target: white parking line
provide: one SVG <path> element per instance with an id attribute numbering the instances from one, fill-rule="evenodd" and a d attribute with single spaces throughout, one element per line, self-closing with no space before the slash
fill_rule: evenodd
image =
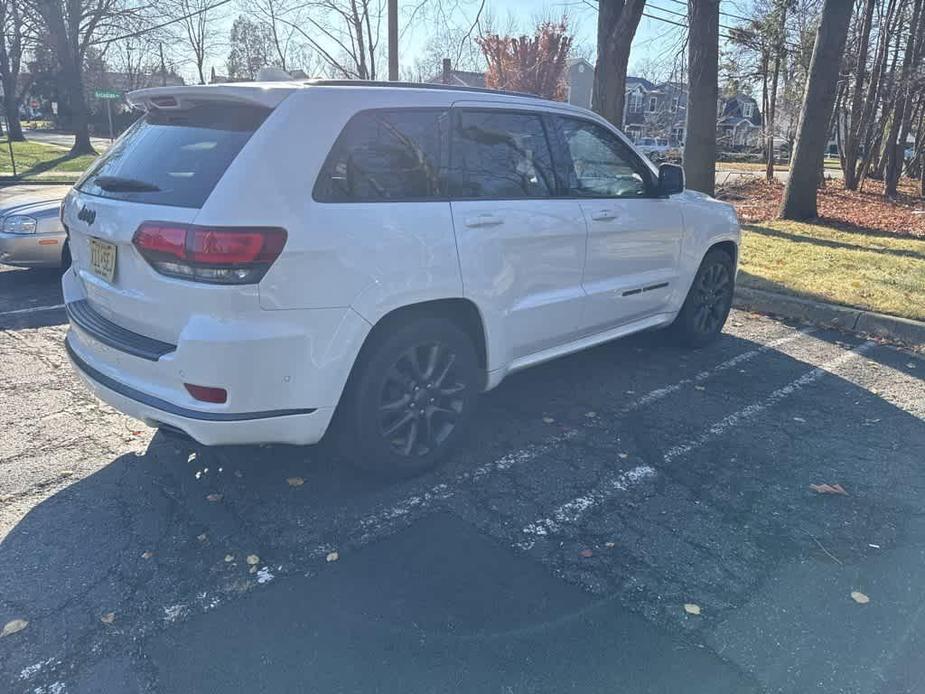
<path id="1" fill-rule="evenodd" d="M 556 446 L 579 436 L 580 430 L 571 430 L 551 437 L 541 443 L 530 445 L 512 452 L 472 470 L 459 474 L 450 482 L 441 483 L 421 492 L 410 495 L 395 503 L 361 518 L 352 531 L 345 534 L 344 538 L 361 545 L 389 532 L 395 522 L 405 518 L 413 513 L 426 511 L 438 502 L 452 498 L 465 482 L 480 480 L 495 473 L 528 463 L 547 453 Z M 668 386 L 652 390 L 620 408 L 614 415 L 621 416 L 658 401 L 686 386 L 698 383 L 793 341 L 807 337 L 814 329 L 809 328 L 793 332 L 735 356 L 691 377 L 682 379 Z M 654 470 L 643 472 L 638 468 L 625 473 L 628 477 L 618 477 L 610 481 L 608 488 L 610 494 L 621 490 L 620 484 L 633 484 L 654 474 Z M 309 556 L 323 558 L 334 548 L 331 544 L 325 544 L 314 549 Z M 587 430 L 604 426 L 600 420 L 590 420 L 582 429 Z M 604 499 L 595 497 L 591 507 Z M 563 508 L 561 513 L 568 513 L 568 509 Z"/>
<path id="2" fill-rule="evenodd" d="M 639 483 L 656 475 L 656 471 L 650 466 L 644 465 L 633 468 L 607 480 L 604 484 L 598 486 L 587 493 L 561 505 L 553 513 L 551 517 L 539 519 L 525 526 L 521 532 L 528 537 L 515 545 L 521 549 L 530 549 L 537 538 L 558 532 L 563 526 L 576 522 L 582 518 L 588 510 L 600 504 L 618 492 L 625 491 Z"/>
<path id="3" fill-rule="evenodd" d="M 715 423 L 701 435 L 681 445 L 673 447 L 664 454 L 663 461 L 667 463 L 696 449 L 744 421 L 748 420 L 808 385 L 817 381 L 823 376 L 874 347 L 876 343 L 868 341 L 847 352 L 816 367 L 784 386 L 775 390 L 763 400 L 751 404 L 742 409 L 727 416 Z"/>
<path id="4" fill-rule="evenodd" d="M 19 314 L 26 314 L 36 312 L 60 309 L 64 308 L 65 304 L 54 305 L 33 307 L 0 312 L 0 316 L 14 315 Z"/>

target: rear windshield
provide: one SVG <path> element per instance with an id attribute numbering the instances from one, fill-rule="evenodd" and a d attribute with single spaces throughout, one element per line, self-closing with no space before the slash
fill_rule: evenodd
<path id="1" fill-rule="evenodd" d="M 109 198 L 154 204 L 196 208 L 201 207 L 234 158 L 269 113 L 268 109 L 253 106 L 223 103 L 211 103 L 180 111 L 154 110 L 142 117 L 98 162 L 78 187 L 84 193 Z"/>

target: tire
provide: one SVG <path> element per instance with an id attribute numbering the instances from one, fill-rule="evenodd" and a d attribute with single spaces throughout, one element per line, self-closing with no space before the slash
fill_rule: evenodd
<path id="1" fill-rule="evenodd" d="M 470 421 L 480 387 L 478 362 L 472 340 L 453 322 L 439 318 L 424 317 L 401 323 L 373 338 L 373 342 L 365 347 L 348 385 L 342 410 L 338 413 L 340 448 L 355 466 L 387 478 L 403 478 L 423 473 L 447 457 L 463 436 Z"/>
<path id="2" fill-rule="evenodd" d="M 727 252 L 719 249 L 712 249 L 704 256 L 681 310 L 672 325 L 672 331 L 677 340 L 688 347 L 699 348 L 708 345 L 720 335 L 732 305 L 735 275 L 735 263 Z"/>

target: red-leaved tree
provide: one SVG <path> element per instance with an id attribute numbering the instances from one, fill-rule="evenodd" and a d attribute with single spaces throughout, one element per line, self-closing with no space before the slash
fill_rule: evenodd
<path id="1" fill-rule="evenodd" d="M 477 40 L 488 64 L 485 76 L 486 87 L 531 93 L 548 99 L 563 100 L 568 96 L 565 80 L 566 61 L 572 44 L 572 38 L 567 32 L 567 23 L 564 19 L 557 22 L 543 21 L 537 27 L 533 36 L 524 35 L 517 37 L 489 33 Z"/>

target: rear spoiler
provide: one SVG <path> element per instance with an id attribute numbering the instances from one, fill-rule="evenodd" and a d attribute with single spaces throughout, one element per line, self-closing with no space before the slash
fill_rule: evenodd
<path id="1" fill-rule="evenodd" d="M 131 106 L 147 111 L 152 109 L 173 110 L 184 110 L 193 105 L 208 102 L 229 102 L 273 108 L 294 91 L 303 85 L 292 82 L 267 82 L 263 83 L 202 85 L 196 86 L 176 86 L 148 88 L 130 92 L 126 98 Z"/>

